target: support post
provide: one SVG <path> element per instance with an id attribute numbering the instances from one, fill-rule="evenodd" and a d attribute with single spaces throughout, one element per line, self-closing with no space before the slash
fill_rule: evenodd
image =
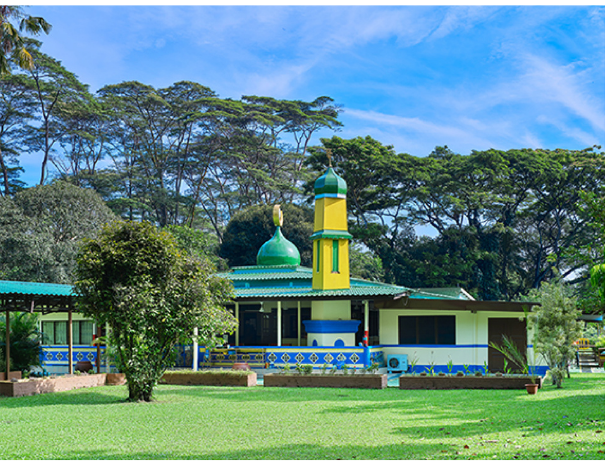
<path id="1" fill-rule="evenodd" d="M 109 349 L 109 336 L 110 328 L 108 323 L 106 323 L 106 339 L 105 352 L 104 354 L 106 373 L 110 373 L 110 366 L 108 353 Z"/>
<path id="2" fill-rule="evenodd" d="M 193 368 L 192 366 L 193 371 L 197 371 L 198 370 L 199 360 L 199 356 L 198 335 L 198 327 L 195 327 L 193 331 Z"/>
<path id="3" fill-rule="evenodd" d="M 364 326 L 363 345 L 367 347 L 369 346 L 369 301 L 365 299 L 364 304 Z"/>
<path id="4" fill-rule="evenodd" d="M 96 362 L 97 374 L 101 373 L 101 345 L 99 341 L 97 341 L 96 348 Z M 95 334 L 97 338 L 101 337 L 101 330 L 99 325 L 95 322 L 94 324 L 95 328 Z"/>
<path id="5" fill-rule="evenodd" d="M 72 375 L 74 371 L 73 368 L 73 329 L 72 310 L 71 299 L 68 305 L 68 329 L 67 333 L 68 343 L 68 373 Z"/>
<path id="6" fill-rule="evenodd" d="M 239 334 L 240 336 L 239 330 L 240 326 L 239 319 L 239 304 L 237 301 L 235 304 L 235 317 L 238 323 L 236 327 L 235 334 L 235 345 L 236 347 L 240 345 L 239 342 Z"/>
<path id="7" fill-rule="evenodd" d="M 278 301 L 277 304 L 277 345 L 279 348 L 282 344 L 282 312 L 281 301 Z"/>
<path id="8" fill-rule="evenodd" d="M 6 357 L 5 380 L 8 381 L 10 380 L 9 376 L 10 370 L 10 313 L 7 302 L 6 315 L 6 339 L 5 337 L 6 344 L 5 353 Z"/>
<path id="9" fill-rule="evenodd" d="M 301 314 L 301 304 L 299 300 L 297 303 L 297 318 L 298 338 L 298 346 L 301 346 L 301 335 L 302 331 Z"/>

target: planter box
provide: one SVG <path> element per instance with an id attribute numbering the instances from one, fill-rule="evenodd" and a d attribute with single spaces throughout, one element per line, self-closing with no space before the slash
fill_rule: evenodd
<path id="1" fill-rule="evenodd" d="M 20 371 L 10 371 L 9 374 L 9 382 L 10 380 L 11 379 L 21 379 L 22 377 L 22 372 Z M 0 372 L 0 381 L 2 381 L 6 380 L 6 374 L 3 370 L 3 372 Z"/>
<path id="2" fill-rule="evenodd" d="M 161 379 L 161 383 L 175 385 L 195 385 L 218 386 L 238 386 L 249 387 L 257 385 L 257 373 L 250 371 L 244 376 L 240 370 L 238 375 L 232 374 L 228 371 L 216 371 L 215 373 L 201 372 L 176 372 L 166 372 Z"/>
<path id="3" fill-rule="evenodd" d="M 525 384 L 532 384 L 531 378 L 526 376 L 449 376 L 418 376 L 402 375 L 399 379 L 399 388 L 402 389 L 498 389 L 525 389 Z M 537 376 L 537 383 L 541 388 L 542 384 L 542 378 Z"/>
<path id="4" fill-rule="evenodd" d="M 65 376 L 54 378 L 48 378 L 44 379 L 38 378 L 33 378 L 26 381 L 16 382 L 4 381 L 0 382 L 0 395 L 11 397 L 19 397 L 47 393 L 67 391 L 76 389 L 106 385 L 106 374 L 96 374 L 94 375 L 70 376 Z"/>
<path id="5" fill-rule="evenodd" d="M 264 387 L 322 387 L 345 388 L 380 389 L 386 388 L 388 380 L 387 374 L 364 374 L 348 375 L 336 374 L 332 375 L 328 374 L 311 374 L 307 375 L 295 374 L 284 374 L 273 373 L 264 375 Z"/>

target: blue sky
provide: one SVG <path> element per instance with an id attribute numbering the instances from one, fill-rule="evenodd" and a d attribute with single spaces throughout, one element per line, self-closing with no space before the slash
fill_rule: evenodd
<path id="1" fill-rule="evenodd" d="M 29 14 L 42 16 L 54 26 L 50 34 L 42 38 L 44 52 L 58 59 L 94 91 L 103 86 L 133 79 L 160 88 L 185 79 L 208 86 L 222 97 L 239 98 L 243 95 L 260 95 L 283 99 L 311 100 L 324 94 L 343 106 L 341 137 L 371 136 L 401 152 L 425 157 L 438 145 L 446 145 L 453 151 L 467 155 L 472 149 L 555 148 L 582 149 L 596 144 L 605 146 L 605 6 L 562 7 L 550 6 L 466 6 L 333 6 L 55 6 L 37 5 L 27 8 Z M 38 177 L 39 166 L 32 157 L 33 179 Z"/>

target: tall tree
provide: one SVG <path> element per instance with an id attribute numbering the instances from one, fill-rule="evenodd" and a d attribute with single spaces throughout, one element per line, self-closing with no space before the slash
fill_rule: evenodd
<path id="1" fill-rule="evenodd" d="M 11 6 L 5 5 L 0 7 L 0 76 L 4 76 L 11 73 L 10 61 L 13 60 L 17 65 L 23 69 L 32 70 L 35 59 L 27 48 L 27 42 L 24 38 L 21 33 L 25 32 L 29 34 L 38 35 L 42 32 L 47 34 L 51 31 L 52 26 L 42 18 L 25 14 L 22 6 Z M 19 23 L 17 26 L 13 22 Z"/>
<path id="2" fill-rule="evenodd" d="M 554 280 L 550 283 L 542 283 L 540 289 L 531 291 L 529 299 L 542 303 L 540 307 L 534 307 L 534 311 L 530 317 L 530 328 L 534 329 L 534 351 L 543 356 L 549 367 L 553 383 L 560 389 L 565 373 L 569 375 L 568 367 L 576 352 L 575 341 L 582 336 L 582 324 L 578 319 L 581 313 L 576 304 L 576 299 L 570 295 L 570 290 L 562 282 Z"/>
<path id="3" fill-rule="evenodd" d="M 33 130 L 29 123 L 34 119 L 36 101 L 25 76 L 18 74 L 0 78 L 0 195 L 5 196 L 13 195 L 18 189 L 23 187 L 23 183 L 19 181 L 18 176 L 21 169 L 19 162 L 19 156 L 25 148 L 24 140 L 29 130 Z"/>
<path id="4" fill-rule="evenodd" d="M 226 281 L 213 276 L 214 269 L 208 260 L 191 257 L 184 251 L 179 251 L 175 239 L 165 232 L 160 232 L 149 223 L 119 222 L 105 228 L 97 240 L 90 240 L 85 243 L 78 256 L 76 288 L 80 296 L 81 311 L 101 324 L 109 324 L 111 344 L 117 355 L 117 367 L 126 375 L 130 401 L 150 401 L 156 384 L 173 361 L 171 357 L 175 344 L 190 339 L 193 329 L 197 327 L 202 344 L 211 346 L 217 342 L 217 334 L 232 333 L 238 322 L 223 306 L 232 297 L 232 286 Z"/>
<path id="5" fill-rule="evenodd" d="M 57 60 L 35 49 L 32 53 L 35 59 L 34 65 L 29 72 L 30 84 L 37 99 L 37 117 L 40 123 L 37 131 L 33 131 L 27 141 L 30 151 L 40 151 L 43 155 L 41 169 L 40 184 L 44 184 L 48 173 L 48 164 L 59 142 L 67 133 L 68 125 L 65 121 L 70 119 L 70 114 L 75 106 L 87 105 L 93 99 L 89 93 L 86 85 L 82 84 L 74 74 L 69 71 Z"/>
<path id="6" fill-rule="evenodd" d="M 95 237 L 105 223 L 112 221 L 116 218 L 96 193 L 89 189 L 83 189 L 61 181 L 57 181 L 52 184 L 25 189 L 16 194 L 14 199 L 0 197 L 0 275 L 5 279 L 24 281 L 66 283 L 72 283 L 75 258 L 81 240 L 88 237 Z"/>

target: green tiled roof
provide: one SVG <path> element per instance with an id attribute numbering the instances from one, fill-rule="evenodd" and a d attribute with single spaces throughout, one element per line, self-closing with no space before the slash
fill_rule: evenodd
<path id="1" fill-rule="evenodd" d="M 230 279 L 234 284 L 236 298 L 256 298 L 260 299 L 279 298 L 308 298 L 306 299 L 333 297 L 393 297 L 404 294 L 416 299 L 425 299 L 470 300 L 468 294 L 459 288 L 419 289 L 413 289 L 405 287 L 355 278 L 350 279 L 350 289 L 334 290 L 316 290 L 312 288 L 312 269 L 300 266 L 282 265 L 280 266 L 258 266 L 236 267 L 227 273 L 219 273 L 220 277 Z"/>
<path id="2" fill-rule="evenodd" d="M 67 296 L 74 295 L 73 287 L 70 285 L 47 283 L 21 282 L 17 281 L 0 281 L 0 294 L 17 294 L 40 295 Z"/>
<path id="3" fill-rule="evenodd" d="M 392 289 L 381 286 L 369 286 L 357 287 L 352 285 L 350 289 L 336 290 L 315 290 L 309 287 L 303 288 L 245 288 L 235 289 L 236 298 L 290 298 L 309 299 L 327 297 L 369 297 L 394 296 L 402 293 L 402 289 Z"/>
<path id="4" fill-rule="evenodd" d="M 235 281 L 280 280 L 305 279 L 311 279 L 312 275 L 312 269 L 300 266 L 286 265 L 276 265 L 274 266 L 256 266 L 234 267 L 231 272 L 221 273 L 217 273 L 217 276 Z"/>

